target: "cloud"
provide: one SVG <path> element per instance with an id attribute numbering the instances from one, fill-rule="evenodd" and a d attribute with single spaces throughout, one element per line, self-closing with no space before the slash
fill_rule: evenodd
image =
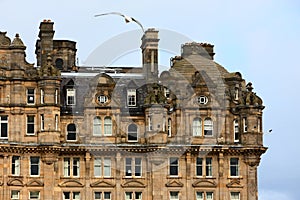
<path id="1" fill-rule="evenodd" d="M 279 191 L 265 190 L 261 190 L 259 194 L 259 198 L 257 199 L 262 200 L 296 200 L 296 199 L 292 197 L 288 194 L 283 191 Z"/>

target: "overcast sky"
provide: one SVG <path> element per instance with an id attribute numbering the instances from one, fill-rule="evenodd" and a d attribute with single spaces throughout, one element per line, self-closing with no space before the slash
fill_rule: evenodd
<path id="1" fill-rule="evenodd" d="M 18 32 L 27 47 L 27 60 L 31 63 L 35 63 L 34 47 L 38 34 L 39 23 L 44 19 L 50 19 L 55 22 L 55 39 L 67 39 L 77 41 L 79 63 L 84 63 L 92 52 L 100 45 L 114 37 L 129 31 L 134 31 L 138 36 L 138 43 L 143 33 L 135 23 L 126 24 L 117 16 L 109 16 L 98 18 L 93 17 L 94 14 L 116 11 L 132 16 L 141 22 L 145 28 L 153 27 L 164 31 L 168 30 L 182 36 L 198 42 L 208 42 L 215 45 L 215 60 L 230 71 L 240 71 L 247 82 L 252 81 L 256 93 L 263 98 L 266 107 L 264 111 L 264 144 L 270 149 L 263 155 L 259 170 L 259 190 L 260 200 L 299 200 L 300 192 L 298 188 L 300 177 L 299 145 L 300 137 L 297 130 L 300 94 L 300 89 L 298 84 L 300 68 L 298 61 L 300 41 L 300 0 L 255 0 L 249 1 L 229 0 L 225 1 L 209 0 L 186 0 L 182 1 L 172 0 L 153 0 L 149 1 L 137 0 L 90 0 L 84 1 L 72 0 L 32 1 L 0 0 L 0 31 L 8 31 L 7 35 L 12 38 Z M 135 65 L 140 63 L 140 57 L 129 61 L 126 65 Z M 162 60 L 162 64 L 167 66 L 168 60 Z M 272 134 L 268 133 L 268 129 L 273 129 Z M 178 55 L 181 49 L 178 45 Z"/>

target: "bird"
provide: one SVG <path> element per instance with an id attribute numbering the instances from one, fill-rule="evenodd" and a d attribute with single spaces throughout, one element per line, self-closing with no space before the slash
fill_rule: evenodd
<path id="1" fill-rule="evenodd" d="M 272 129 L 271 129 L 267 132 L 271 133 L 272 131 Z"/>
<path id="2" fill-rule="evenodd" d="M 133 22 L 137 23 L 141 28 L 143 32 L 145 32 L 143 27 L 141 23 L 132 17 L 124 15 L 124 14 L 117 12 L 108 12 L 110 13 L 105 13 L 94 15 L 94 17 L 97 17 L 107 15 L 112 15 L 110 14 L 122 16 L 125 20 L 126 23 Z"/>

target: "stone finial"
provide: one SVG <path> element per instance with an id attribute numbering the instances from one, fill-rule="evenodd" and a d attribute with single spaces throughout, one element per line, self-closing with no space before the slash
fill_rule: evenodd
<path id="1" fill-rule="evenodd" d="M 6 36 L 6 33 L 8 32 L 1 32 L 0 30 L 0 48 L 8 48 L 10 46 L 11 42 L 10 38 Z"/>
<path id="2" fill-rule="evenodd" d="M 10 46 L 14 48 L 17 48 L 24 49 L 25 51 L 26 47 L 23 42 L 20 38 L 19 34 L 17 32 L 13 41 Z"/>

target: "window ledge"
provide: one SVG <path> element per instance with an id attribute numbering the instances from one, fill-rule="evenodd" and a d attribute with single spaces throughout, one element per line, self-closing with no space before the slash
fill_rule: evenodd
<path id="1" fill-rule="evenodd" d="M 193 179 L 216 179 L 216 177 L 212 176 L 194 176 Z"/>

